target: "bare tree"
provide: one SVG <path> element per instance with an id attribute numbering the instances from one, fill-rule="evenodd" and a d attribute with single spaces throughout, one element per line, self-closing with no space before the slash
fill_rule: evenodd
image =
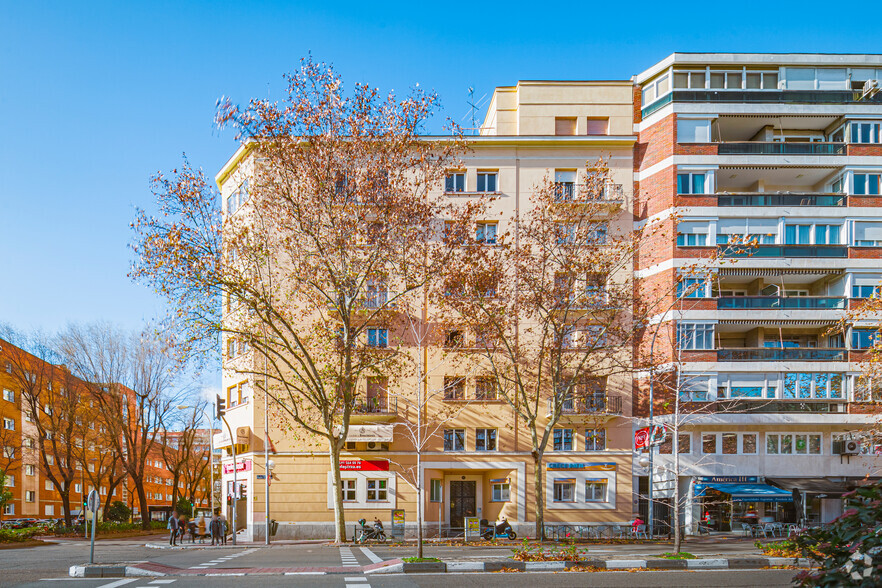
<path id="1" fill-rule="evenodd" d="M 131 478 L 138 496 L 144 530 L 149 528 L 148 502 L 144 484 L 148 459 L 160 438 L 163 424 L 180 399 L 183 392 L 176 387 L 180 366 L 167 343 L 148 331 L 140 333 L 126 333 L 108 324 L 97 323 L 86 326 L 71 325 L 59 338 L 59 348 L 67 364 L 82 378 L 90 383 L 91 397 L 98 403 L 107 429 L 107 437 L 127 476 Z"/>
<path id="2" fill-rule="evenodd" d="M 336 542 L 346 539 L 338 460 L 357 398 L 357 382 L 370 375 L 394 375 L 402 364 L 397 361 L 403 342 L 396 331 L 395 310 L 398 299 L 422 287 L 446 262 L 441 218 L 460 224 L 474 206 L 453 207 L 435 190 L 463 144 L 457 137 L 437 143 L 420 136 L 427 119 L 437 110 L 437 96 L 416 90 L 407 98 L 384 97 L 368 85 L 357 85 L 349 96 L 332 68 L 308 59 L 288 80 L 288 92 L 285 101 L 252 100 L 245 108 L 222 102 L 217 122 L 236 128 L 245 155 L 235 178 L 243 182 L 222 219 L 217 196 L 200 173 L 186 166 L 172 178 L 156 177 L 155 190 L 162 216 L 156 219 L 141 212 L 135 222 L 137 263 L 132 276 L 149 284 L 170 299 L 191 345 L 214 348 L 218 335 L 246 345 L 251 352 L 224 367 L 238 373 L 268 376 L 269 400 L 306 435 L 327 445 L 333 481 Z"/>
<path id="3" fill-rule="evenodd" d="M 171 474 L 173 483 L 172 504 L 177 504 L 182 485 L 186 491 L 183 495 L 192 502 L 195 498 L 195 490 L 208 466 L 209 453 L 204 447 L 203 440 L 199 434 L 198 427 L 208 404 L 205 400 L 200 400 L 179 419 L 171 419 L 163 425 L 162 435 L 159 444 L 163 461 Z M 170 430 L 173 425 L 180 430 Z"/>

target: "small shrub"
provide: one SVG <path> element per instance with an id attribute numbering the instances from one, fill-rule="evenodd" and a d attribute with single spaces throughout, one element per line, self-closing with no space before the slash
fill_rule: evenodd
<path id="1" fill-rule="evenodd" d="M 35 529 L 29 529 L 0 529 L 0 543 L 9 543 L 24 542 L 33 538 L 35 534 Z"/>
<path id="2" fill-rule="evenodd" d="M 128 521 L 131 515 L 131 511 L 125 503 L 121 501 L 114 501 L 107 509 L 105 513 L 105 519 L 109 521 L 124 522 Z"/>
<path id="3" fill-rule="evenodd" d="M 696 559 L 696 556 L 690 553 L 686 552 L 675 553 L 671 552 L 666 552 L 659 555 L 658 557 L 666 559 L 675 560 Z"/>
<path id="4" fill-rule="evenodd" d="M 408 563 L 436 562 L 441 562 L 440 558 L 430 557 L 425 557 L 421 558 L 417 557 L 404 557 L 401 561 Z"/>
<path id="5" fill-rule="evenodd" d="M 772 557 L 799 557 L 801 554 L 801 549 L 795 540 L 789 538 L 780 541 L 774 542 L 763 543 L 759 541 L 754 542 L 755 546 L 765 555 Z"/>

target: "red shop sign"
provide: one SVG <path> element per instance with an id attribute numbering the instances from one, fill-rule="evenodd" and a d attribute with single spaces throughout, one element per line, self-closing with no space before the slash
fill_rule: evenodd
<path id="1" fill-rule="evenodd" d="M 340 471 L 389 471 L 389 462 L 386 460 L 367 460 L 356 459 L 352 460 L 340 460 L 339 465 Z"/>

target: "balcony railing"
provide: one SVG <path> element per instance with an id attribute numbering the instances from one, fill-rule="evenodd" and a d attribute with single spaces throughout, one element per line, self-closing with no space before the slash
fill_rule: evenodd
<path id="1" fill-rule="evenodd" d="M 722 142 L 718 144 L 718 155 L 740 154 L 773 155 L 841 155 L 846 153 L 846 143 L 825 143 L 819 142 L 809 143 L 763 142 L 746 141 L 748 142 Z"/>
<path id="2" fill-rule="evenodd" d="M 738 193 L 717 194 L 717 206 L 820 206 L 824 207 L 831 206 L 846 206 L 846 196 L 839 194 L 818 194 L 796 193 L 772 194 Z"/>
<path id="3" fill-rule="evenodd" d="M 378 415 L 392 415 L 397 414 L 397 398 L 394 397 L 389 399 L 385 396 L 377 396 L 361 400 L 357 400 L 352 410 L 352 414 L 365 415 L 373 414 Z"/>
<path id="4" fill-rule="evenodd" d="M 845 361 L 847 357 L 847 349 L 825 348 L 725 348 L 717 350 L 717 361 Z"/>
<path id="5" fill-rule="evenodd" d="M 751 246 L 726 245 L 720 247 L 720 253 L 722 257 L 746 257 L 769 258 L 848 258 L 848 246 L 836 245 L 763 245 Z"/>
<path id="6" fill-rule="evenodd" d="M 720 103 L 767 103 L 790 104 L 848 104 L 861 101 L 871 103 L 882 103 L 882 93 L 861 100 L 861 92 L 845 90 L 752 90 L 748 91 L 709 89 L 679 89 L 672 92 L 651 103 L 642 109 L 643 118 L 670 102 L 684 102 L 699 103 L 703 102 Z"/>
<path id="7" fill-rule="evenodd" d="M 717 302 L 717 308 L 721 310 L 728 309 L 800 309 L 823 310 L 833 310 L 846 308 L 847 299 L 843 297 L 785 297 L 763 296 L 731 296 L 727 297 L 718 297 Z"/>
<path id="8" fill-rule="evenodd" d="M 556 182 L 554 186 L 554 198 L 556 202 L 619 202 L 623 200 L 624 196 L 623 186 L 620 184 L 608 184 L 601 187 L 598 193 L 597 187 L 584 184 L 578 184 L 570 182 Z"/>
<path id="9" fill-rule="evenodd" d="M 812 413 L 845 413 L 846 405 L 843 399 L 838 402 L 820 401 L 785 400 L 770 400 L 758 399 L 750 401 L 749 400 L 722 400 L 716 403 L 717 411 L 727 413 L 782 413 L 789 412 Z"/>
<path id="10" fill-rule="evenodd" d="M 561 404 L 561 415 L 586 415 L 597 414 L 622 415 L 622 400 L 621 396 L 615 395 L 590 395 L 582 398 L 570 399 L 564 400 Z M 553 407 L 553 400 L 548 400 L 548 410 L 551 414 Z"/>

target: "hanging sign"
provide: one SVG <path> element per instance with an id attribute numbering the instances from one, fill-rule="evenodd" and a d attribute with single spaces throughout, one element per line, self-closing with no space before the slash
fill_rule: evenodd
<path id="1" fill-rule="evenodd" d="M 666 438 L 667 434 L 667 425 L 659 425 L 661 426 L 646 427 L 639 429 L 635 432 L 635 449 L 647 449 L 652 446 L 657 446 L 662 444 Z"/>
<path id="2" fill-rule="evenodd" d="M 245 460 L 243 461 L 238 461 L 235 466 L 235 472 L 244 472 L 251 471 L 252 467 L 252 460 Z M 223 464 L 223 474 L 229 474 L 233 473 L 234 469 L 233 464 Z"/>

